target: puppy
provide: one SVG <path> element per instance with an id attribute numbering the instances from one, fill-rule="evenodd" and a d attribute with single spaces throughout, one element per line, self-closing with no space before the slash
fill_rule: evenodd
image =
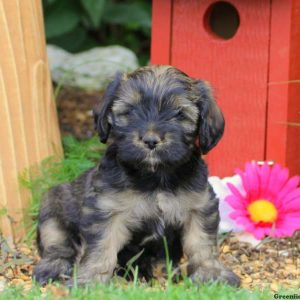
<path id="1" fill-rule="evenodd" d="M 50 279 L 54 280 L 70 276 L 74 265 L 77 265 L 77 283 L 82 284 L 92 281 L 106 282 L 111 278 L 117 266 L 124 267 L 129 259 L 142 252 L 136 263 L 140 266 L 140 273 L 147 278 L 152 277 L 155 264 L 166 259 L 162 237 L 166 237 L 171 259 L 175 266 L 184 252 L 188 258 L 188 275 L 196 282 L 219 281 L 238 286 L 239 278 L 232 272 L 223 266 L 218 260 L 217 235 L 219 221 L 218 200 L 208 182 L 208 171 L 205 163 L 201 158 L 201 154 L 205 154 L 215 146 L 222 136 L 224 129 L 224 121 L 223 116 L 212 95 L 211 89 L 206 82 L 193 79 L 177 69 L 169 66 L 148 66 L 127 75 L 118 74 L 108 87 L 103 97 L 102 106 L 94 112 L 96 128 L 103 143 L 108 143 L 108 148 L 100 164 L 89 170 L 73 182 L 62 184 L 53 188 L 44 196 L 39 215 L 37 238 L 41 260 L 34 270 L 34 278 L 43 285 Z"/>

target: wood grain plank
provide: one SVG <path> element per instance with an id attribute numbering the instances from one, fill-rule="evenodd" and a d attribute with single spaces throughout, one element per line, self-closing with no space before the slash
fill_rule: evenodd
<path id="1" fill-rule="evenodd" d="M 0 128 L 0 136 L 1 142 L 0 159 L 0 190 L 1 204 L 7 208 L 9 218 L 2 217 L 1 222 L 1 232 L 7 235 L 15 234 L 18 238 L 24 234 L 24 216 L 30 195 L 20 185 L 18 179 L 21 172 L 30 167 L 34 166 L 43 159 L 49 156 L 55 155 L 62 156 L 62 150 L 55 103 L 53 99 L 51 82 L 45 45 L 45 40 L 42 15 L 41 2 L 36 0 L 21 1 L 17 0 L 0 1 L 0 41 L 1 45 L 0 68 L 0 93 L 2 104 L 0 108 L 0 118 L 2 122 Z M 8 221 L 13 219 L 13 223 Z"/>
<path id="2" fill-rule="evenodd" d="M 19 208 L 22 208 L 22 198 L 18 188 L 18 159 L 15 147 L 14 138 L 14 133 L 11 120 L 11 113 L 8 104 L 9 100 L 7 91 L 4 82 L 2 70 L 0 70 L 0 95 L 2 102 L 0 113 L 0 118 L 2 121 L 0 128 L 0 140 L 7 142 L 1 144 L 0 151 L 1 173 L 2 178 L 0 182 L 1 186 L 1 199 L 0 197 L 1 208 L 5 208 L 8 212 L 2 218 L 2 223 L 1 230 L 5 236 L 13 232 L 12 224 L 20 222 L 21 218 Z M 24 235 L 24 231 L 19 233 Z"/>
<path id="3" fill-rule="evenodd" d="M 289 86 L 288 111 L 288 123 L 297 123 L 299 126 L 293 126 L 289 125 L 287 129 L 287 157 L 286 164 L 289 168 L 292 174 L 300 175 L 300 81 L 299 83 L 300 77 L 300 1 L 292 0 L 291 17 L 291 31 L 290 38 L 291 42 L 290 47 L 290 57 L 289 66 L 290 64 L 289 79 L 291 81 L 298 79 L 298 83 L 290 83 Z"/>
<path id="4" fill-rule="evenodd" d="M 270 55 L 269 99 L 268 104 L 268 123 L 267 146 L 266 155 L 268 159 L 277 161 L 283 165 L 288 166 L 292 174 L 300 174 L 300 127 L 289 125 L 289 123 L 296 123 L 300 124 L 300 83 L 292 82 L 300 78 L 300 2 L 290 0 L 282 2 L 283 1 L 274 0 L 272 6 L 271 38 Z"/>
<path id="5" fill-rule="evenodd" d="M 170 64 L 171 39 L 172 5 L 172 0 L 152 0 L 152 21 L 151 44 L 151 64 Z"/>
<path id="6" fill-rule="evenodd" d="M 3 210 L 7 209 L 7 192 L 5 183 L 4 178 L 3 171 L 3 167 L 2 160 L 0 160 L 0 209 Z M 10 220 L 7 215 L 3 213 L 4 214 L 0 216 L 0 228 L 2 228 L 2 231 L 3 235 L 13 237 L 13 233 L 11 224 Z"/>
<path id="7" fill-rule="evenodd" d="M 290 1 L 273 1 L 271 24 L 271 30 L 270 53 L 269 83 L 268 116 L 268 121 L 267 144 L 266 155 L 268 159 L 273 160 L 284 165 L 287 148 L 286 132 L 287 132 L 287 109 L 289 68 L 289 56 L 290 38 L 289 34 L 291 25 L 290 14 L 291 5 Z M 275 19 L 280 18 L 280 21 Z"/>

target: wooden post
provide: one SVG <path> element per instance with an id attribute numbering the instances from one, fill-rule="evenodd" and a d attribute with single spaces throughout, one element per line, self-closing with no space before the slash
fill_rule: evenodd
<path id="1" fill-rule="evenodd" d="M 30 194 L 19 185 L 19 175 L 27 168 L 36 164 L 46 157 L 62 154 L 62 150 L 58 125 L 55 102 L 53 98 L 51 82 L 45 45 L 45 39 L 41 0 L 2 0 L 0 4 L 0 42 L 1 46 L 0 65 L 0 97 L 1 101 L 0 116 L 0 211 L 7 210 L 0 220 L 0 232 L 7 237 L 21 237 L 24 233 L 23 218 Z"/>

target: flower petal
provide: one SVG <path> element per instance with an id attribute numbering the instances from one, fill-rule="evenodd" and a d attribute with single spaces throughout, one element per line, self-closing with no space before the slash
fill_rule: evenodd
<path id="1" fill-rule="evenodd" d="M 294 218 L 297 219 L 298 217 L 300 222 L 300 210 L 297 211 L 285 212 L 284 217 L 284 219 L 288 218 L 289 219 Z"/>
<path id="2" fill-rule="evenodd" d="M 260 194 L 263 199 L 269 191 L 268 189 L 268 185 L 271 171 L 271 169 L 267 162 L 265 162 L 263 166 L 259 169 L 260 179 L 260 185 L 259 190 L 260 188 Z"/>
<path id="3" fill-rule="evenodd" d="M 231 192 L 237 199 L 237 201 L 241 203 L 241 205 L 242 203 L 244 208 L 248 203 L 248 201 L 237 188 L 236 186 L 230 183 L 227 183 L 227 185 Z M 228 195 L 225 199 L 226 202 L 227 197 L 229 197 Z"/>
<path id="4" fill-rule="evenodd" d="M 283 234 L 282 236 L 292 236 L 294 232 L 298 229 L 300 229 L 300 219 L 299 215 L 294 215 L 290 213 L 288 214 L 286 214 L 283 219 L 277 222 L 276 225 L 277 229 L 284 233 Z"/>
<path id="5" fill-rule="evenodd" d="M 233 219 L 235 219 L 241 217 L 245 217 L 246 213 L 244 211 L 240 210 L 236 210 L 232 212 L 230 212 L 229 216 Z"/>
<path id="6" fill-rule="evenodd" d="M 275 164 L 272 168 L 271 170 L 269 182 L 268 186 L 268 190 L 274 192 L 274 189 L 282 187 L 288 179 L 288 169 L 282 169 L 280 165 L 279 164 Z"/>
<path id="7" fill-rule="evenodd" d="M 253 222 L 249 221 L 248 222 L 244 222 L 244 225 L 245 231 L 252 232 L 254 229 L 255 231 L 255 226 Z"/>
<path id="8" fill-rule="evenodd" d="M 299 191 L 299 195 L 295 196 L 293 199 L 289 200 L 287 199 L 290 199 L 286 197 L 286 198 L 283 204 L 282 203 L 282 207 L 285 212 L 286 213 L 290 211 L 300 211 L 300 189 Z"/>
<path id="9" fill-rule="evenodd" d="M 279 193 L 276 198 L 276 200 L 280 203 L 286 196 L 287 195 L 295 189 L 296 189 L 299 184 L 299 177 L 297 176 L 293 176 L 295 177 L 290 178 Z"/>
<path id="10" fill-rule="evenodd" d="M 247 177 L 248 181 L 249 179 L 249 191 L 251 195 L 251 197 L 255 199 L 255 198 L 259 197 L 260 190 L 259 188 L 260 184 L 259 173 L 259 169 L 257 165 L 253 162 L 247 165 L 249 166 L 246 167 Z"/>
<path id="11" fill-rule="evenodd" d="M 269 232 L 270 231 L 265 229 L 267 228 L 261 227 L 257 227 L 253 232 L 252 230 L 252 234 L 253 234 L 255 238 L 260 240 L 264 238 Z"/>
<path id="12" fill-rule="evenodd" d="M 285 203 L 288 203 L 300 197 L 300 188 L 297 188 L 291 192 L 287 195 L 286 195 L 285 199 Z"/>

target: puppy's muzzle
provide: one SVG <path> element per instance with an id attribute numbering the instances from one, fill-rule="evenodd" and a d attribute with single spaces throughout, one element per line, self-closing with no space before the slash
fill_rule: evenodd
<path id="1" fill-rule="evenodd" d="M 151 132 L 148 132 L 143 136 L 142 141 L 144 142 L 145 146 L 152 150 L 156 148 L 159 143 L 161 142 L 161 138 L 156 134 Z"/>

